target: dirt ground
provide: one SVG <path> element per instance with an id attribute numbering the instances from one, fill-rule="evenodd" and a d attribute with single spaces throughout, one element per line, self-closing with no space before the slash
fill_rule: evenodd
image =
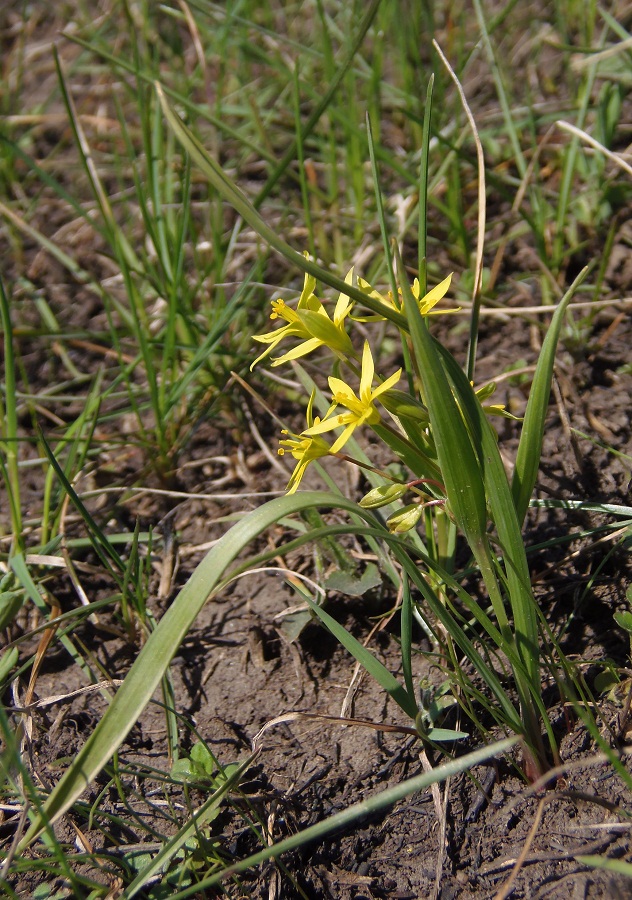
<path id="1" fill-rule="evenodd" d="M 545 687 L 564 768 L 544 792 L 532 793 L 510 760 L 487 766 L 442 784 L 438 801 L 429 790 L 333 836 L 253 872 L 226 888 L 229 896 L 407 900 L 434 897 L 444 900 L 500 897 L 587 900 L 632 897 L 631 881 L 580 863 L 578 856 L 597 854 L 632 861 L 630 833 L 631 790 L 598 754 L 599 748 L 551 684 Z M 193 744 L 193 726 L 224 765 L 245 757 L 262 725 L 286 711 L 340 714 L 405 726 L 401 713 L 368 677 L 355 676 L 353 660 L 321 626 L 311 622 L 293 642 L 283 629 L 284 614 L 298 602 L 281 573 L 268 570 L 239 579 L 205 607 L 171 667 L 184 751 Z M 271 839 L 281 839 L 423 769 L 419 745 L 400 735 L 307 720 L 272 727 L 264 736 L 262 753 L 242 786 L 243 793 L 224 809 L 208 834 L 218 852 L 240 859 L 261 847 L 246 824 L 246 812 L 265 822 Z M 117 528 L 153 528 L 161 544 L 152 575 L 150 609 L 158 618 L 209 546 L 226 529 L 226 515 L 255 507 L 254 492 L 282 492 L 287 481 L 274 454 L 278 434 L 266 414 L 251 403 L 256 431 L 222 411 L 198 424 L 170 487 L 183 494 L 176 501 L 134 491 L 90 501 L 93 513 Z M 632 324 L 627 312 L 615 302 L 588 323 L 576 318 L 558 353 L 556 390 L 552 396 L 537 496 L 629 505 L 632 445 L 630 422 Z M 581 669 L 591 690 L 604 658 L 623 668 L 630 667 L 629 644 L 612 615 L 625 609 L 630 576 L 629 536 L 584 539 L 582 530 L 603 520 L 588 513 L 531 511 L 525 534 L 530 548 L 572 533 L 572 541 L 531 553 L 533 581 L 545 618 L 555 630 L 565 627 L 561 648 Z M 127 829 L 87 828 L 83 819 L 66 817 L 57 829 L 60 839 L 75 843 L 77 825 L 96 851 L 147 845 L 152 832 L 173 833 L 173 809 L 187 804 L 181 790 L 162 786 L 155 773 L 169 771 L 162 698 L 157 695 L 120 751 L 118 791 L 104 772 L 83 799 L 90 805 L 106 787 L 98 808 L 127 820 Z M 98 693 L 57 702 L 35 714 L 30 745 L 31 767 L 44 785 L 56 782 L 67 761 L 88 738 L 106 705 Z M 387 616 L 397 599 L 382 585 L 360 598 L 330 592 L 326 607 L 398 675 L 397 616 Z M 46 290 L 63 328 L 103 332 L 103 311 L 94 297 L 27 242 L 23 267 L 32 283 Z M 481 383 L 520 359 L 527 368 L 536 360 L 541 331 L 531 317 L 489 317 L 482 322 L 477 373 Z M 113 630 L 106 615 L 75 629 L 93 663 L 112 679 L 125 677 L 138 646 Z M 80 672 L 59 644 L 51 645 L 37 681 L 36 698 L 70 694 L 85 685 Z M 116 446 L 104 454 L 91 486 L 137 485 L 143 462 L 134 447 Z M 32 392 L 63 379 L 62 356 L 18 335 L 19 348 Z M 623 706 L 597 694 L 596 716 L 605 744 L 623 747 L 629 735 Z M 626 297 L 632 284 L 627 237 L 622 225 L 603 295 Z M 112 588 L 89 555 L 80 562 L 81 583 L 92 601 L 109 595 Z M 518 415 L 525 408 L 526 386 L 517 375 L 500 381 L 496 397 Z M 64 611 L 77 605 L 71 580 L 58 573 L 47 584 Z M 71 360 L 83 372 L 103 362 L 95 348 L 70 344 Z M 314 577 L 317 554 L 307 549 L 284 562 L 307 577 Z M 24 490 L 33 515 L 39 510 L 43 485 L 34 468 Z M 33 224 L 52 234 L 64 218 L 53 204 Z M 442 337 L 455 353 L 463 355 L 466 340 L 462 330 L 445 326 Z M 508 284 L 528 249 L 516 244 L 504 259 Z M 516 291 L 498 299 L 512 307 L 536 304 L 540 298 Z M 514 424 L 501 424 L 501 440 L 509 462 L 516 443 Z M 426 655 L 414 657 L 415 679 L 437 676 Z M 93 234 L 87 242 L 75 236 L 77 259 L 98 249 Z M 289 533 L 279 525 L 260 546 L 282 546 Z M 0 826 L 0 839 L 10 841 L 16 822 L 8 817 Z M 26 879 L 12 886 L 20 896 L 28 896 L 35 886 Z M 347 552 L 366 561 L 366 548 L 351 540 Z M 79 518 L 68 514 L 68 535 L 82 534 Z M 351 470 L 343 476 L 358 497 L 362 487 Z M 479 746 L 476 735 L 457 748 L 461 753 Z M 279 399 L 286 415 L 298 415 L 297 407 Z M 520 860 L 510 892 L 500 893 Z M 32 421 L 26 412 L 21 425 L 26 438 Z M 256 439 L 259 434 L 272 451 L 266 454 Z M 18 311 L 28 323 L 28 303 Z M 417 646 L 430 650 L 419 633 Z"/>

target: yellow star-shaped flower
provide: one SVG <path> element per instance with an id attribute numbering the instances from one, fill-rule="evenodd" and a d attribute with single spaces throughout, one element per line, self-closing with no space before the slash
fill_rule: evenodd
<path id="1" fill-rule="evenodd" d="M 296 491 L 309 464 L 317 459 L 330 455 L 330 448 L 324 439 L 317 436 L 308 436 L 305 432 L 300 435 L 292 434 L 284 429 L 281 434 L 292 436 L 280 441 L 278 454 L 282 456 L 288 452 L 297 460 L 297 464 L 291 476 L 287 486 L 287 493 L 292 494 Z M 313 405 L 315 394 L 312 393 L 308 405 L 306 415 L 308 426 L 316 426 L 320 421 L 319 417 L 313 418 Z"/>
<path id="2" fill-rule="evenodd" d="M 374 403 L 380 395 L 394 387 L 401 377 L 401 369 L 373 389 L 374 371 L 374 362 L 368 342 L 365 342 L 363 352 L 359 396 L 341 379 L 331 376 L 328 380 L 332 395 L 332 405 L 324 420 L 314 424 L 303 433 L 309 436 L 319 435 L 340 426 L 345 426 L 344 430 L 331 447 L 330 452 L 334 454 L 340 451 L 355 429 L 365 424 L 377 424 L 381 417 Z M 339 414 L 335 412 L 338 406 L 344 406 L 349 412 Z"/>
<path id="3" fill-rule="evenodd" d="M 415 277 L 411 290 L 418 303 L 420 312 L 422 316 L 456 312 L 460 308 L 438 310 L 433 307 L 446 295 L 451 283 L 452 273 L 441 282 L 420 298 L 420 287 L 419 280 Z M 394 301 L 391 293 L 385 296 L 377 291 L 364 279 L 358 277 L 358 287 L 372 297 L 378 300 L 388 308 L 401 311 L 401 301 L 399 296 L 397 305 Z M 385 317 L 375 314 L 354 318 L 358 321 L 366 322 L 383 320 Z M 399 293 L 401 297 L 401 289 Z"/>
<path id="4" fill-rule="evenodd" d="M 251 365 L 251 370 L 261 360 L 274 350 L 281 341 L 288 337 L 297 338 L 302 342 L 272 362 L 273 367 L 301 357 L 322 346 L 327 346 L 344 360 L 355 355 L 354 349 L 345 329 L 345 320 L 352 307 L 352 303 L 347 295 L 341 293 L 336 304 L 332 319 L 314 292 L 316 281 L 312 276 L 306 274 L 303 289 L 295 311 L 281 299 L 272 301 L 271 319 L 283 319 L 288 323 L 280 328 L 268 333 L 254 336 L 254 340 L 268 345 L 266 349 Z M 353 267 L 345 278 L 346 283 L 351 284 L 353 277 Z"/>

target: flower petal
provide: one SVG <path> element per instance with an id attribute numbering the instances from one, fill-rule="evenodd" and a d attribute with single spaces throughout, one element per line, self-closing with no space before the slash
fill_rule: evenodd
<path id="1" fill-rule="evenodd" d="M 329 385 L 332 395 L 337 398 L 335 403 L 341 403 L 346 406 L 350 403 L 352 406 L 360 402 L 354 391 L 342 380 L 331 375 L 328 379 Z"/>
<path id="2" fill-rule="evenodd" d="M 372 385 L 374 376 L 374 363 L 370 348 L 368 341 L 365 341 L 363 350 L 362 361 L 361 379 L 360 384 L 360 398 L 362 402 L 370 402 Z"/>
<path id="3" fill-rule="evenodd" d="M 402 373 L 402 368 L 401 368 L 388 378 L 375 389 L 372 395 L 373 399 L 377 398 L 381 394 L 390 389 L 400 380 Z"/>
<path id="4" fill-rule="evenodd" d="M 327 432 L 343 425 L 348 425 L 356 422 L 357 418 L 353 413 L 334 414 L 315 424 L 303 432 L 304 435 L 312 436 Z"/>
<path id="5" fill-rule="evenodd" d="M 429 291 L 419 302 L 422 315 L 426 315 L 445 295 L 449 289 L 452 277 L 452 272 L 445 279 Z"/>
<path id="6" fill-rule="evenodd" d="M 353 305 L 348 296 L 341 292 L 335 307 L 333 317 L 334 324 L 337 326 L 341 323 Z M 352 285 L 353 281 L 354 267 L 351 267 L 344 279 L 346 283 Z"/>
<path id="7" fill-rule="evenodd" d="M 332 446 L 330 452 L 333 454 L 338 453 L 349 439 L 356 427 L 356 421 L 349 423 L 341 435 L 337 439 Z"/>
<path id="8" fill-rule="evenodd" d="M 284 363 L 301 357 L 322 346 L 322 341 L 315 338 L 312 338 L 298 345 L 280 357 L 275 359 L 271 366 L 275 367 Z"/>
<path id="9" fill-rule="evenodd" d="M 298 303 L 298 309 L 305 307 L 310 299 L 310 298 L 314 296 L 313 292 L 316 285 L 316 281 L 315 277 L 306 272 L 304 279 L 304 285 Z"/>

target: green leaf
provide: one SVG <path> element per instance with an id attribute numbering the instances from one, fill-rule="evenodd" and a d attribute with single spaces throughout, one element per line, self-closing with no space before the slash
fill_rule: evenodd
<path id="1" fill-rule="evenodd" d="M 360 576 L 340 570 L 331 574 L 326 580 L 324 585 L 327 589 L 336 591 L 351 596 L 357 597 L 362 596 L 369 591 L 379 587 L 382 583 L 382 576 L 375 564 L 369 563 L 363 572 Z"/>
<path id="2" fill-rule="evenodd" d="M 191 760 L 205 773 L 210 776 L 214 772 L 217 767 L 217 761 L 206 745 L 201 741 L 197 741 L 191 749 L 190 756 Z"/>
<path id="3" fill-rule="evenodd" d="M 588 270 L 584 268 L 573 282 L 569 289 L 560 302 L 553 316 L 545 336 L 530 391 L 521 432 L 512 481 L 512 493 L 519 524 L 523 523 L 535 485 L 540 463 L 546 416 L 548 408 L 556 351 L 563 320 L 569 303 L 574 293 L 585 278 Z"/>
<path id="4" fill-rule="evenodd" d="M 627 632 L 632 635 L 632 613 L 628 612 L 624 612 L 622 613 L 615 613 L 613 617 L 617 624 Z"/>
<path id="5" fill-rule="evenodd" d="M 13 620 L 23 605 L 25 597 L 24 590 L 19 590 L 0 591 L 0 629 L 6 628 Z"/>
<path id="6" fill-rule="evenodd" d="M 437 345 L 474 443 L 482 466 L 485 492 L 492 518 L 505 561 L 505 573 L 514 620 L 515 640 L 534 688 L 540 683 L 537 613 L 532 593 L 525 547 L 508 482 L 495 434 L 466 376 L 448 351 Z"/>
<path id="7" fill-rule="evenodd" d="M 576 855 L 575 858 L 581 863 L 590 867 L 603 869 L 616 874 L 620 874 L 632 879 L 632 864 L 623 860 L 609 858 L 596 855 Z"/>
<path id="8" fill-rule="evenodd" d="M 525 725 L 525 735 L 538 758 L 545 764 L 538 710 L 542 716 L 551 741 L 554 740 L 541 698 L 541 688 L 538 613 L 531 587 L 526 552 L 514 503 L 494 432 L 466 376 L 448 351 L 438 344 L 438 349 L 473 441 L 482 468 L 485 492 L 503 557 L 504 568 L 503 577 L 506 582 L 514 623 L 514 640 L 527 677 L 514 667 L 514 675 L 521 703 L 521 710 Z M 485 569 L 480 566 L 496 612 L 497 605 L 494 601 L 495 579 L 488 578 Z M 499 570 L 503 571 L 500 562 L 496 561 Z"/>
<path id="9" fill-rule="evenodd" d="M 19 651 L 17 647 L 12 647 L 11 649 L 4 651 L 0 657 L 0 685 L 2 685 L 11 671 L 17 663 L 19 658 Z"/>
<path id="10" fill-rule="evenodd" d="M 432 728 L 427 734 L 426 736 L 429 741 L 436 742 L 446 742 L 460 740 L 469 737 L 468 733 L 454 730 L 439 728 Z"/>
<path id="11" fill-rule="evenodd" d="M 310 608 L 326 627 L 393 699 L 408 716 L 414 720 L 418 712 L 417 704 L 414 697 L 403 687 L 386 667 L 365 647 L 358 641 L 339 623 L 323 609 L 306 596 L 306 601 Z"/>

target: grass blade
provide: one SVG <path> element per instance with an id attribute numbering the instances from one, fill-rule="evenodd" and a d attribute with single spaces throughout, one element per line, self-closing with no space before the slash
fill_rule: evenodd
<path id="1" fill-rule="evenodd" d="M 15 362 L 13 347 L 13 330 L 8 299 L 2 278 L 0 276 L 0 320 L 4 337 L 4 403 L 0 392 L 0 444 L 3 448 L 6 462 L 2 464 L 3 475 L 6 471 L 6 488 L 9 502 L 12 533 L 12 547 L 23 551 L 22 521 L 20 495 L 20 484 L 18 466 L 18 427 L 16 397 Z"/>
<path id="2" fill-rule="evenodd" d="M 427 225 L 428 203 L 429 163 L 430 139 L 430 130 L 432 111 L 432 103 L 434 84 L 434 74 L 432 74 L 428 82 L 424 112 L 422 136 L 419 181 L 418 190 L 419 194 L 418 207 L 418 266 L 421 298 L 427 293 Z"/>
<path id="3" fill-rule="evenodd" d="M 566 310 L 573 295 L 586 276 L 588 269 L 584 268 L 575 279 L 560 302 L 548 328 L 541 350 L 529 395 L 519 442 L 512 482 L 512 494 L 518 520 L 522 526 L 535 485 L 540 462 L 546 417 L 547 413 L 557 345 Z"/>
<path id="4" fill-rule="evenodd" d="M 517 738 L 508 738 L 477 750 L 458 759 L 449 761 L 429 772 L 411 778 L 373 797 L 355 804 L 321 822 L 307 828 L 267 848 L 228 868 L 223 872 L 209 878 L 173 895 L 171 900 L 181 900 L 201 891 L 219 884 L 225 879 L 245 871 L 270 859 L 276 858 L 286 852 L 300 847 L 309 842 L 322 839 L 333 831 L 348 827 L 360 819 L 389 807 L 416 792 L 476 766 L 490 758 L 506 753 L 516 742 Z"/>

